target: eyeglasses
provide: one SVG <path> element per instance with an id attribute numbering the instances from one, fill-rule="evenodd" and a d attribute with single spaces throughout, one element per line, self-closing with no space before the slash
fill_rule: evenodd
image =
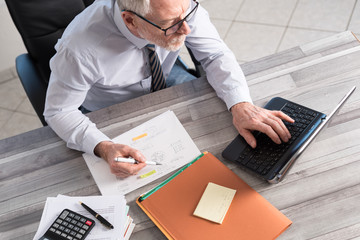
<path id="1" fill-rule="evenodd" d="M 154 26 L 159 29 L 163 31 L 164 31 L 166 37 L 172 34 L 173 34 L 179 30 L 183 24 L 184 21 L 188 22 L 195 14 L 199 4 L 200 3 L 195 0 L 193 0 L 196 4 L 196 6 L 191 10 L 189 14 L 186 15 L 183 19 L 169 27 L 164 29 L 163 28 L 148 20 L 142 16 L 130 10 L 122 10 L 125 11 L 130 12 L 134 14 L 140 18 Z"/>

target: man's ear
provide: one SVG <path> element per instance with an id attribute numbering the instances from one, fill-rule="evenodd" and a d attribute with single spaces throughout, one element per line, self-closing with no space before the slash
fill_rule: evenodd
<path id="1" fill-rule="evenodd" d="M 122 17 L 125 24 L 132 34 L 139 37 L 137 24 L 136 23 L 135 18 L 134 20 L 135 16 L 133 13 L 125 11 L 124 10 L 121 14 Z"/>

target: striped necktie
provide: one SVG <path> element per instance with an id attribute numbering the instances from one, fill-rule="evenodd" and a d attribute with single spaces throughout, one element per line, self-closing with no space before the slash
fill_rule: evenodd
<path id="1" fill-rule="evenodd" d="M 163 73 L 160 61 L 157 54 L 155 50 L 155 45 L 151 44 L 149 44 L 146 46 L 149 51 L 149 59 L 152 73 L 151 92 L 153 92 L 166 88 L 166 81 L 164 76 Z"/>

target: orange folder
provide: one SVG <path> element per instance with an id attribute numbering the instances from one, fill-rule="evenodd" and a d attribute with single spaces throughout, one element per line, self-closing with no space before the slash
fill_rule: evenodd
<path id="1" fill-rule="evenodd" d="M 169 239 L 240 239 L 253 240 L 257 239 L 261 240 L 274 239 L 277 237 L 290 226 L 292 222 L 284 215 L 222 163 L 217 158 L 211 154 L 207 153 L 197 160 L 174 178 L 142 201 L 138 198 L 137 203 L 140 207 L 150 218 L 165 235 Z M 236 193 L 228 211 L 222 224 L 219 224 L 194 216 L 193 213 L 209 181 L 213 183 L 236 190 Z"/>

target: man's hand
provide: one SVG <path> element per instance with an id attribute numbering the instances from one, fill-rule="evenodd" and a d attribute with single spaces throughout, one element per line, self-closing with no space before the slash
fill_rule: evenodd
<path id="1" fill-rule="evenodd" d="M 252 148 L 256 148 L 256 140 L 251 131 L 256 130 L 264 133 L 272 139 L 276 144 L 281 144 L 281 141 L 286 142 L 291 138 L 291 136 L 288 130 L 282 121 L 283 120 L 293 123 L 295 121 L 281 111 L 271 111 L 254 105 L 248 102 L 243 102 L 235 105 L 231 108 L 231 110 L 233 117 L 233 123 L 236 128 L 240 134 Z"/>
<path id="2" fill-rule="evenodd" d="M 145 158 L 140 151 L 137 150 L 126 145 L 121 144 L 117 144 L 109 141 L 103 141 L 96 146 L 94 150 L 95 155 L 100 157 L 107 161 L 110 167 L 111 172 L 117 176 L 123 178 L 127 177 L 131 175 L 136 175 L 142 168 L 146 166 L 145 162 Z M 131 157 L 133 158 L 139 163 L 135 164 L 115 162 L 117 161 L 113 160 L 117 157 L 126 157 L 124 158 Z"/>

